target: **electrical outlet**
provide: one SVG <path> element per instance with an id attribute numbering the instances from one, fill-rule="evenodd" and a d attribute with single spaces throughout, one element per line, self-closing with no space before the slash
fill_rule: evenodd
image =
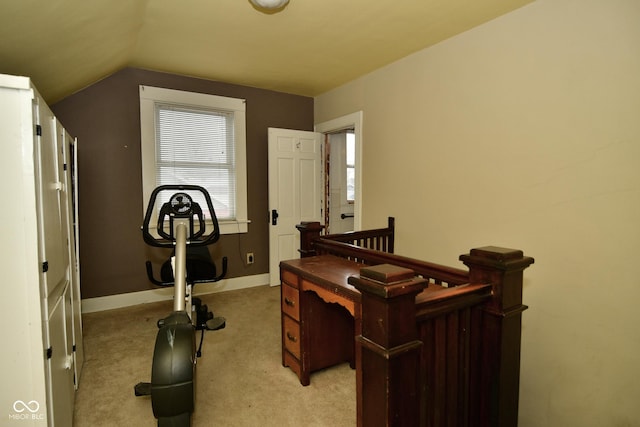
<path id="1" fill-rule="evenodd" d="M 254 254 L 252 252 L 248 252 L 246 255 L 246 263 L 249 264 L 253 264 L 255 260 L 254 258 Z"/>

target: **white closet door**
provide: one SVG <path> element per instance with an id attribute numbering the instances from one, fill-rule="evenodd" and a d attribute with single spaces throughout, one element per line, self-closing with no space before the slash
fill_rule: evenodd
<path id="1" fill-rule="evenodd" d="M 56 296 L 60 294 L 68 279 L 68 255 L 62 219 L 61 202 L 62 183 L 60 176 L 62 153 L 57 146 L 56 124 L 53 114 L 40 98 L 37 98 L 37 120 L 40 136 L 36 137 L 37 166 L 36 170 L 37 176 L 36 180 L 37 186 L 38 216 L 40 224 L 40 253 L 41 261 L 44 265 L 39 266 L 45 271 L 44 278 L 44 295 L 48 297 L 57 289 Z"/>
<path id="2" fill-rule="evenodd" d="M 72 356 L 70 349 L 68 335 L 70 331 L 67 327 L 67 312 L 70 307 L 69 287 L 66 287 L 62 295 L 58 297 L 51 310 L 48 321 L 51 350 L 51 356 L 48 360 L 50 380 L 48 384 L 48 418 L 54 420 L 53 426 L 72 426 L 74 395 L 74 386 L 72 372 Z"/>

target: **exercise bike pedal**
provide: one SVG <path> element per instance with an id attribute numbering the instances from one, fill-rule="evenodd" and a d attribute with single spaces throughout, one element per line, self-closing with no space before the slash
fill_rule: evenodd
<path id="1" fill-rule="evenodd" d="M 151 383 L 147 382 L 141 382 L 137 384 L 136 384 L 134 388 L 135 396 L 146 396 L 151 395 Z"/>
<path id="2" fill-rule="evenodd" d="M 197 307 L 194 311 L 195 311 L 196 327 L 197 330 L 208 330 L 207 325 L 206 325 L 208 321 L 214 318 L 213 312 L 208 311 L 207 305 L 202 305 Z"/>
<path id="3" fill-rule="evenodd" d="M 206 321 L 206 329 L 212 331 L 221 330 L 219 329 L 224 329 L 226 325 L 226 319 L 223 317 L 215 317 Z"/>

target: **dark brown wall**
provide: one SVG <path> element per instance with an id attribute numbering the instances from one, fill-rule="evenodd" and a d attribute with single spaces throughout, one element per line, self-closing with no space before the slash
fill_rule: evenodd
<path id="1" fill-rule="evenodd" d="M 145 85 L 219 95 L 246 99 L 248 206 L 248 217 L 252 221 L 246 234 L 224 235 L 210 250 L 218 265 L 223 254 L 229 258 L 228 278 L 268 273 L 268 196 L 267 127 L 275 127 L 306 130 L 313 130 L 313 98 L 306 97 L 150 71 L 127 68 L 53 105 L 52 109 L 67 130 L 78 139 L 80 253 L 82 298 L 90 298 L 150 289 L 151 285 L 146 278 L 144 262 L 149 258 L 157 265 L 166 259 L 168 252 L 146 246 L 143 242 L 140 230 L 143 214 L 142 190 L 140 140 L 140 122 L 138 86 Z M 254 252 L 256 262 L 252 265 L 245 265 L 245 252 Z"/>

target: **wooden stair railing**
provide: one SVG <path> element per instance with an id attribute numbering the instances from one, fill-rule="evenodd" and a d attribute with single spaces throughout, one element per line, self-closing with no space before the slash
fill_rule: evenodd
<path id="1" fill-rule="evenodd" d="M 458 258 L 468 267 L 468 271 L 392 254 L 394 247 L 394 221 L 390 218 L 388 228 L 321 237 L 322 227 L 319 223 L 304 223 L 297 226 L 301 233 L 301 257 L 331 254 L 364 263 L 359 275 L 350 277 L 349 281 L 361 294 L 362 334 L 355 339 L 361 357 L 362 392 L 357 397 L 359 410 L 358 427 L 411 426 L 516 427 L 518 415 L 522 312 L 528 308 L 522 304 L 523 286 L 523 271 L 534 262 L 533 258 L 524 256 L 522 251 L 491 246 L 474 249 Z"/>
<path id="2" fill-rule="evenodd" d="M 360 347 L 363 388 L 358 400 L 363 414 L 357 425 L 370 427 L 395 426 L 426 426 L 457 425 L 469 427 L 517 427 L 520 368 L 521 314 L 527 307 L 522 304 L 523 270 L 534 262 L 533 258 L 523 256 L 522 251 L 495 247 L 476 248 L 459 258 L 470 268 L 470 285 L 442 289 L 431 296 L 423 290 L 427 282 L 415 277 L 412 270 L 392 265 L 382 265 L 362 268 L 359 276 L 350 276 L 349 281 L 361 294 L 362 334 L 356 338 L 356 345 Z M 437 320 L 450 318 L 464 312 L 464 323 L 455 322 L 455 334 L 448 325 L 441 333 L 433 333 Z M 436 351 L 441 353 L 446 346 L 454 358 L 445 358 L 436 365 L 428 355 Z M 430 389 L 438 381 L 434 378 L 449 376 L 454 379 Z M 432 342 L 425 339 L 432 335 L 436 337 Z"/>
<path id="3" fill-rule="evenodd" d="M 317 254 L 314 245 L 315 241 L 320 238 L 354 245 L 359 247 L 391 253 L 394 253 L 394 243 L 395 221 L 394 217 L 388 217 L 388 227 L 383 228 L 350 232 L 338 234 L 333 234 L 321 236 L 324 226 L 317 222 L 303 222 L 295 227 L 300 231 L 300 249 L 301 257 L 313 256 Z"/>

